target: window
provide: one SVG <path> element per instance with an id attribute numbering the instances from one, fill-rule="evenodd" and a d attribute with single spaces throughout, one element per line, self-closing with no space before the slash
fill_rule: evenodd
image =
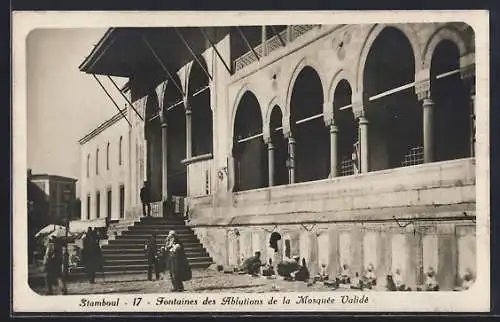
<path id="1" fill-rule="evenodd" d="M 99 190 L 96 194 L 96 218 L 100 218 L 100 193 Z"/>
<path id="2" fill-rule="evenodd" d="M 109 170 L 109 156 L 110 144 L 108 141 L 106 149 L 106 169 Z"/>
<path id="3" fill-rule="evenodd" d="M 86 175 L 88 179 L 90 171 L 90 154 L 88 154 L 87 156 L 86 171 Z"/>
<path id="4" fill-rule="evenodd" d="M 111 219 L 112 211 L 112 190 L 110 189 L 108 190 L 107 191 L 107 218 Z"/>
<path id="5" fill-rule="evenodd" d="M 119 164 L 121 167 L 122 163 L 122 144 L 123 138 L 124 137 L 120 136 L 119 143 Z"/>
<path id="6" fill-rule="evenodd" d="M 96 175 L 99 175 L 99 149 L 97 149 L 96 152 Z"/>
<path id="7" fill-rule="evenodd" d="M 125 212 L 124 214 L 125 208 L 125 189 L 124 185 L 120 185 L 119 195 L 120 205 L 119 203 L 120 218 L 124 218 L 125 216 Z"/>
<path id="8" fill-rule="evenodd" d="M 87 220 L 90 220 L 91 204 L 91 196 L 89 195 L 87 195 Z"/>

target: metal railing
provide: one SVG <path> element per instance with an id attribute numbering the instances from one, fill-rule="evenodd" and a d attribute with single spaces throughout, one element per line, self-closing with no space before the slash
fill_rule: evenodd
<path id="1" fill-rule="evenodd" d="M 315 25 L 293 25 L 288 27 L 279 33 L 279 37 L 276 35 L 266 40 L 266 44 L 267 52 L 269 53 L 284 46 L 282 40 L 285 44 L 285 45 L 289 42 L 293 41 L 310 30 L 314 28 Z M 233 68 L 235 72 L 253 63 L 258 60 L 253 51 L 250 50 L 238 58 L 237 57 L 233 63 Z M 260 59 L 262 56 L 262 44 L 260 44 L 254 48 L 254 49 Z"/>
<path id="2" fill-rule="evenodd" d="M 351 156 L 347 156 L 349 157 L 343 157 L 341 161 L 340 168 L 340 176 L 346 176 L 353 175 L 354 173 L 354 164 Z"/>
<path id="3" fill-rule="evenodd" d="M 151 212 L 151 216 L 154 217 L 163 217 L 163 202 L 161 201 L 150 202 Z"/>
<path id="4" fill-rule="evenodd" d="M 423 147 L 419 146 L 420 147 L 415 147 L 410 149 L 410 150 L 404 157 L 404 161 L 400 162 L 402 166 L 409 166 L 423 164 L 424 162 L 424 156 Z"/>

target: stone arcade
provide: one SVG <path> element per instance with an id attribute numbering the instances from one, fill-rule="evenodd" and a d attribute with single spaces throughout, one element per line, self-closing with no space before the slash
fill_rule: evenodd
<path id="1" fill-rule="evenodd" d="M 420 24 L 311 25 L 181 28 L 111 28 L 79 67 L 84 73 L 129 78 L 125 94 L 133 105 L 127 107 L 125 116 L 131 123 L 124 137 L 126 170 L 124 174 L 125 220 L 141 216 L 139 190 L 145 180 L 149 182 L 159 215 L 164 201 L 173 196 L 178 208 L 187 213 L 190 225 L 217 264 L 233 266 L 260 249 L 265 260 L 299 255 L 306 259 L 313 276 L 324 266 L 330 276 L 336 275 L 343 264 L 349 265 L 351 272 L 362 274 L 371 262 L 379 280 L 399 268 L 407 285 L 421 284 L 428 268 L 433 266 L 442 290 L 456 286 L 467 268 L 476 271 L 475 220 L 475 106 L 474 31 L 462 22 Z M 94 207 L 87 208 L 91 198 L 83 198 L 82 220 L 94 220 Z M 278 233 L 277 252 L 269 249 L 269 239 L 272 232 Z M 92 152 L 82 155 L 83 164 L 95 165 Z M 81 180 L 85 186 L 87 168 L 83 167 Z"/>

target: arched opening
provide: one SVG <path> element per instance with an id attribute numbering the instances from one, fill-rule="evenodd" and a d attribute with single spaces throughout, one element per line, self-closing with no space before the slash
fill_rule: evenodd
<path id="1" fill-rule="evenodd" d="M 306 67 L 301 70 L 298 76 L 293 87 L 290 105 L 290 121 L 292 134 L 296 142 L 295 160 L 294 161 L 296 182 L 302 182 L 328 178 L 330 163 L 329 150 L 329 131 L 324 124 L 323 115 L 323 93 L 321 81 L 316 71 L 310 67 Z"/>
<path id="2" fill-rule="evenodd" d="M 333 103 L 334 117 L 338 132 L 337 137 L 337 171 L 339 176 L 345 176 L 354 174 L 355 165 L 354 163 L 356 159 L 353 160 L 353 153 L 355 153 L 355 145 L 358 141 L 358 135 L 357 126 L 351 106 L 352 92 L 350 84 L 345 80 L 341 80 L 335 89 Z"/>
<path id="3" fill-rule="evenodd" d="M 435 104 L 434 109 L 434 137 L 435 157 L 436 161 L 448 160 L 462 158 L 471 156 L 470 146 L 471 128 L 471 116 L 473 112 L 468 101 L 468 93 L 465 85 L 461 79 L 459 70 L 460 66 L 460 55 L 457 46 L 452 42 L 448 40 L 444 40 L 438 44 L 433 54 L 431 65 L 431 94 Z"/>
<path id="4" fill-rule="evenodd" d="M 287 141 L 283 134 L 282 119 L 282 114 L 281 110 L 279 106 L 275 105 L 272 110 L 270 120 L 270 127 L 271 141 L 274 147 L 274 177 L 273 179 L 274 185 L 282 185 L 288 183 L 288 171 L 286 165 L 287 157 L 288 159 Z"/>
<path id="5" fill-rule="evenodd" d="M 192 110 L 192 156 L 196 156 L 211 153 L 213 149 L 213 141 L 212 137 L 213 133 L 213 127 L 212 112 L 210 102 L 210 94 L 209 79 L 205 72 L 196 61 L 194 61 L 189 76 L 189 85 L 188 87 L 189 103 Z M 204 69 L 208 70 L 205 60 L 201 56 L 197 58 L 202 64 Z"/>
<path id="6" fill-rule="evenodd" d="M 156 94 L 152 93 L 147 97 L 146 110 L 145 129 L 147 144 L 147 164 L 146 168 L 147 180 L 149 184 L 150 198 L 154 201 L 160 201 L 162 198 L 162 148 L 161 123 L 159 115 L 159 107 Z"/>
<path id="7" fill-rule="evenodd" d="M 182 95 L 173 83 L 169 82 L 166 87 L 163 106 L 166 112 L 167 124 L 167 147 L 168 151 L 167 158 L 167 175 L 168 179 L 167 184 L 169 193 L 174 196 L 187 196 L 187 170 L 185 165 L 181 161 L 186 158 L 186 125 L 185 110 Z M 177 87 L 180 87 L 180 80 L 176 78 Z"/>
<path id="8" fill-rule="evenodd" d="M 266 154 L 267 150 L 263 140 L 262 131 L 262 121 L 261 110 L 257 99 L 253 93 L 246 91 L 241 99 L 237 108 L 234 127 L 234 132 L 233 155 L 235 159 L 235 191 L 241 191 L 266 187 L 268 183 L 267 168 L 267 158 Z"/>
<path id="9" fill-rule="evenodd" d="M 369 123 L 369 158 L 370 170 L 379 170 L 423 163 L 422 108 L 419 104 L 412 84 L 415 76 L 415 62 L 413 49 L 408 39 L 399 29 L 388 27 L 380 33 L 370 49 L 364 69 L 364 90 L 367 95 L 364 102 Z"/>

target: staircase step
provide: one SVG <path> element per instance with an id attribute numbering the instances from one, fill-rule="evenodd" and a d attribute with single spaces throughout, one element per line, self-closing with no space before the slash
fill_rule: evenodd
<path id="1" fill-rule="evenodd" d="M 128 265 L 147 265 L 147 260 L 146 258 L 136 259 L 109 259 L 109 258 L 105 261 L 104 266 L 126 265 L 128 268 Z M 188 257 L 188 262 L 191 263 L 196 263 L 200 262 L 211 261 L 211 258 L 208 256 L 199 256 L 197 257 Z"/>
<path id="2" fill-rule="evenodd" d="M 135 254 L 133 255 L 139 254 L 143 255 L 144 253 L 144 246 L 140 247 L 126 249 L 124 252 L 123 248 L 113 247 L 109 248 L 108 245 L 107 245 L 102 248 L 102 252 L 106 254 L 106 256 L 120 255 Z M 184 247 L 185 253 L 190 252 L 201 251 L 201 250 L 206 252 L 206 250 L 200 243 L 197 247 L 196 245 Z M 157 246 L 160 247 L 164 245 L 162 245 Z"/>
<path id="3" fill-rule="evenodd" d="M 126 266 L 126 270 L 128 271 L 143 272 L 147 272 L 147 264 L 130 264 Z M 104 265 L 103 269 L 104 269 L 105 274 L 106 272 L 117 271 L 124 271 L 125 266 L 121 265 Z M 189 266 L 192 268 L 205 268 L 211 265 L 213 261 L 205 260 L 207 261 L 192 263 L 190 261 Z"/>
<path id="4" fill-rule="evenodd" d="M 144 250 L 145 243 L 138 243 L 130 242 L 126 243 L 118 242 L 120 240 L 113 240 L 108 243 L 108 244 L 103 246 L 103 250 L 106 249 L 115 248 L 119 248 L 124 252 L 129 249 L 139 249 Z M 203 247 L 201 243 L 198 241 L 193 241 L 189 242 L 183 242 L 183 246 L 186 248 L 187 247 Z M 157 244 L 157 248 L 164 246 L 162 242 L 161 244 Z"/>
<path id="5" fill-rule="evenodd" d="M 141 231 L 137 231 L 133 232 L 126 231 L 121 234 L 121 238 L 125 238 L 130 239 L 130 238 L 137 239 L 144 239 L 148 240 L 152 235 Z M 193 237 L 197 237 L 191 232 L 187 231 L 185 232 L 180 232 L 182 233 L 176 232 L 178 238 Z M 168 235 L 168 233 L 164 233 L 162 234 L 155 234 L 155 238 L 158 240 L 165 240 Z"/>

